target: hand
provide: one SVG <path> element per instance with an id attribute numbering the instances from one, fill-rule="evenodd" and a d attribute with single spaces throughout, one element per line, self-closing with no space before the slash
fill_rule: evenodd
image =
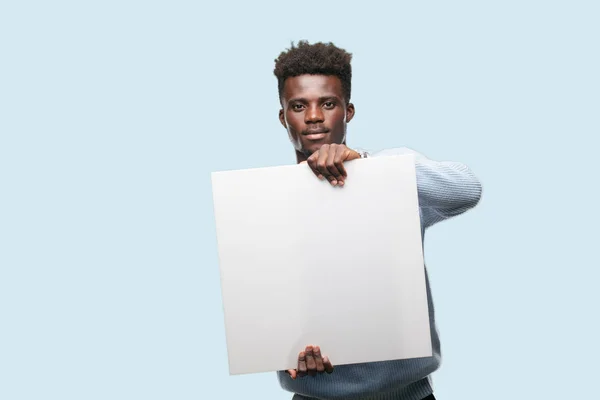
<path id="1" fill-rule="evenodd" d="M 333 366 L 327 356 L 322 357 L 319 346 L 309 346 L 306 347 L 305 351 L 300 352 L 298 358 L 298 368 L 287 370 L 292 379 L 296 379 L 298 377 L 303 377 L 307 375 L 311 376 L 315 376 L 319 373 L 325 372 L 329 373 L 333 373 Z"/>
<path id="2" fill-rule="evenodd" d="M 326 179 L 334 186 L 343 186 L 347 175 L 343 162 L 361 158 L 360 154 L 342 144 L 324 144 L 305 161 L 319 179 Z"/>

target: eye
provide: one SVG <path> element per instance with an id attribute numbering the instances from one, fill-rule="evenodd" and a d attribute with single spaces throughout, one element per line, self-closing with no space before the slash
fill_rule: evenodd
<path id="1" fill-rule="evenodd" d="M 291 108 L 292 108 L 293 111 L 301 111 L 303 109 L 304 105 L 302 104 L 293 104 Z"/>
<path id="2" fill-rule="evenodd" d="M 328 109 L 330 109 L 334 108 L 335 104 L 333 101 L 328 101 L 324 103 L 324 107 Z"/>

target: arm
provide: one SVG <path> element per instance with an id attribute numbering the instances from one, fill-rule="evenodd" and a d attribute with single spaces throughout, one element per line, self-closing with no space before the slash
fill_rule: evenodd
<path id="1" fill-rule="evenodd" d="M 429 160 L 415 151 L 407 148 L 395 148 L 374 153 L 371 157 L 411 154 L 415 156 L 417 185 L 420 210 L 424 229 L 438 222 L 460 214 L 475 206 L 480 200 L 482 189 L 479 181 L 466 165 L 455 162 Z M 309 157 L 306 162 L 316 176 L 322 179 L 326 179 L 334 186 L 343 186 L 347 174 L 343 163 L 362 157 L 359 153 L 343 145 L 331 144 L 325 144 Z"/>
<path id="2" fill-rule="evenodd" d="M 481 197 L 482 190 L 481 183 L 466 165 L 457 162 L 439 161 L 433 161 L 410 149 L 402 148 L 381 151 L 372 155 L 373 157 L 390 155 L 415 154 L 419 203 L 426 228 L 438 222 L 463 213 L 477 205 Z"/>

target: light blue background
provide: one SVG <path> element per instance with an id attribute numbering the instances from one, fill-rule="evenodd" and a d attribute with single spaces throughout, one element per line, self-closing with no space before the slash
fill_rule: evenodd
<path id="1" fill-rule="evenodd" d="M 600 6 L 592 1 L 415 2 L 393 6 L 380 2 L 274 2 L 202 4 L 198 1 L 2 2 L 0 13 L 0 399 L 290 399 L 279 387 L 274 373 L 228 377 L 210 182 L 210 171 L 289 164 L 296 161 L 285 131 L 277 121 L 278 101 L 272 61 L 295 39 L 332 41 L 354 54 L 353 100 L 358 113 L 349 126 L 349 144 L 374 150 L 406 145 L 436 160 L 456 160 L 468 164 L 484 183 L 484 196 L 477 209 L 428 230 L 425 247 L 444 354 L 442 369 L 433 376 L 438 399 L 560 399 L 597 398 L 598 352 L 598 152 L 600 92 Z"/>

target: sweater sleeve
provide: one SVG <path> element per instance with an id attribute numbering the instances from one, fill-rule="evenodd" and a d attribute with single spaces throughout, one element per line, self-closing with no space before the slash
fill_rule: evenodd
<path id="1" fill-rule="evenodd" d="M 416 151 L 404 148 L 385 150 L 372 154 L 372 157 L 391 155 L 411 154 L 415 155 L 418 194 L 419 204 L 426 228 L 438 222 L 463 213 L 477 205 L 481 197 L 482 191 L 481 183 L 468 167 L 462 163 L 446 161 L 436 161 L 428 159 Z"/>

